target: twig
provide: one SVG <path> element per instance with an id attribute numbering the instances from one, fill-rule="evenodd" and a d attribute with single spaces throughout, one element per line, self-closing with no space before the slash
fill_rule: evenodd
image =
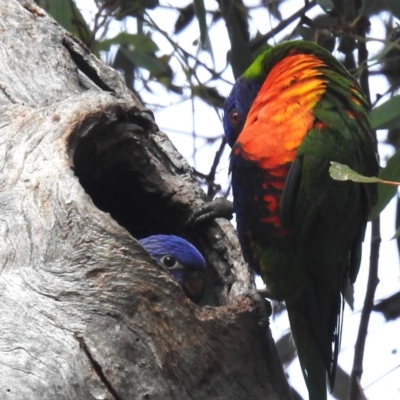
<path id="1" fill-rule="evenodd" d="M 107 31 L 107 27 L 110 21 L 111 16 L 113 11 L 114 10 L 110 9 L 108 14 L 104 15 L 103 16 L 103 12 L 106 8 L 106 5 L 101 4 L 97 2 L 96 1 L 96 5 L 98 9 L 94 17 L 94 23 L 93 32 L 91 36 L 88 41 L 88 46 L 90 50 L 93 50 L 94 46 L 96 42 L 96 35 L 99 30 L 104 27 L 103 37 L 98 40 L 101 41 Z"/>
<path id="2" fill-rule="evenodd" d="M 400 368 L 400 364 L 399 364 L 383 374 L 383 375 L 378 378 L 369 384 L 366 388 L 368 388 L 372 386 L 383 379 L 384 378 L 391 374 L 391 373 L 395 371 L 395 370 Z"/>
<path id="3" fill-rule="evenodd" d="M 143 16 L 143 22 L 147 23 L 151 27 L 158 32 L 163 35 L 166 40 L 168 41 L 175 51 L 175 55 L 179 61 L 183 64 L 184 69 L 186 68 L 188 72 L 192 72 L 199 84 L 201 84 L 201 80 L 197 77 L 195 69 L 199 66 L 203 67 L 208 72 L 212 75 L 212 79 L 219 79 L 224 82 L 231 84 L 231 82 L 222 77 L 221 74 L 225 71 L 226 67 L 221 72 L 217 72 L 211 68 L 194 56 L 181 47 L 172 39 L 170 34 L 169 34 L 158 26 L 148 13 L 145 13 L 145 19 Z M 192 59 L 195 63 L 195 67 L 191 67 L 187 59 Z M 181 59 L 179 59 L 178 54 Z"/>
<path id="4" fill-rule="evenodd" d="M 200 172 L 193 168 L 194 175 L 201 179 L 206 184 L 208 188 L 207 193 L 207 201 L 211 201 L 217 193 L 221 191 L 221 186 L 215 182 L 215 174 L 225 147 L 226 143 L 225 137 L 222 137 L 221 143 L 219 148 L 216 153 L 214 158 L 213 163 L 208 174 L 204 174 Z"/>
<path id="5" fill-rule="evenodd" d="M 215 181 L 215 177 L 216 171 L 220 161 L 222 155 L 226 144 L 226 140 L 225 136 L 224 136 L 221 141 L 221 142 L 220 146 L 215 155 L 214 160 L 209 173 L 208 176 L 208 181 L 213 183 L 213 185 L 208 184 L 207 201 L 211 201 L 215 195 L 215 188 L 216 186 L 214 182 Z"/>
<path id="6" fill-rule="evenodd" d="M 376 288 L 379 282 L 378 275 L 378 270 L 379 252 L 381 240 L 380 233 L 380 219 L 378 215 L 372 222 L 371 248 L 369 274 L 367 288 L 360 323 L 359 330 L 355 347 L 355 352 L 353 366 L 351 374 L 350 393 L 349 399 L 354 400 L 359 400 L 365 398 L 360 383 L 363 370 L 363 361 L 366 339 L 368 332 L 368 326 L 373 304 Z M 359 65 L 365 63 L 368 58 L 368 52 L 365 40 L 357 40 L 359 59 L 358 61 Z M 368 69 L 364 68 L 361 72 L 360 79 L 360 83 L 363 90 L 370 102 L 370 96 L 368 76 Z M 365 38 L 365 31 L 361 26 L 361 36 Z M 376 133 L 375 138 L 376 141 Z"/>
<path id="7" fill-rule="evenodd" d="M 255 51 L 261 46 L 265 44 L 268 40 L 283 30 L 289 25 L 297 19 L 302 17 L 305 13 L 318 4 L 317 3 L 316 0 L 309 1 L 311 2 L 306 1 L 304 7 L 280 23 L 273 29 L 267 33 L 258 37 L 251 41 L 250 46 L 251 51 Z"/>
<path id="8" fill-rule="evenodd" d="M 78 16 L 79 11 L 73 2 L 73 0 L 70 0 L 70 8 L 73 16 L 72 21 L 76 28 L 79 33 L 79 38 L 87 45 L 88 45 L 87 41 L 90 34 L 90 33 L 87 28 L 87 25 L 82 24 Z"/>

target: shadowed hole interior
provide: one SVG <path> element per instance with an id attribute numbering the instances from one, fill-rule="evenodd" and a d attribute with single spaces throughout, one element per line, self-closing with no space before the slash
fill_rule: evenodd
<path id="1" fill-rule="evenodd" d="M 179 210 L 172 209 L 168 201 L 174 194 L 173 188 L 169 188 L 154 166 L 151 162 L 151 154 L 147 148 L 148 140 L 142 128 L 137 124 L 115 122 L 107 125 L 99 123 L 82 137 L 75 137 L 71 146 L 75 175 L 79 178 L 81 184 L 98 208 L 110 214 L 120 225 L 124 227 L 137 239 L 158 233 L 173 234 L 184 236 L 184 226 L 179 221 Z"/>

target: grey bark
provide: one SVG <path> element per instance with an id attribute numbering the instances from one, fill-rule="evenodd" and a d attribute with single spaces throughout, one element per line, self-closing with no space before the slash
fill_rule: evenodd
<path id="1" fill-rule="evenodd" d="M 227 221 L 220 220 L 195 231 L 184 225 L 192 212 L 203 204 L 204 194 L 192 176 L 191 169 L 163 133 L 159 132 L 151 114 L 126 87 L 120 75 L 102 63 L 31 1 L 1 0 L 0 5 L 0 269 L 0 399 L 83 399 L 288 399 L 289 391 L 268 327 L 260 326 L 258 309 L 249 298 L 237 295 L 252 287 L 252 278 L 242 258 L 234 230 Z M 186 237 L 199 247 L 209 263 L 207 291 L 200 307 L 188 300 L 175 282 L 156 264 L 135 239 L 157 232 L 173 233 Z"/>

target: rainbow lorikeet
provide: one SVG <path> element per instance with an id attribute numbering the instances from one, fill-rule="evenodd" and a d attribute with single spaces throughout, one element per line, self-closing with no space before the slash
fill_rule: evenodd
<path id="1" fill-rule="evenodd" d="M 196 302 L 201 299 L 205 285 L 205 280 L 206 262 L 201 254 L 191 243 L 180 237 L 173 235 L 155 235 L 139 240 L 141 244 L 150 254 L 162 266 L 178 281 L 187 297 Z"/>
<path id="2" fill-rule="evenodd" d="M 232 149 L 230 165 L 238 234 L 245 257 L 254 270 L 261 275 L 267 286 L 268 296 L 273 299 L 286 302 L 292 333 L 311 400 L 324 400 L 327 395 L 327 375 L 332 388 L 334 383 L 342 326 L 343 296 L 348 281 L 354 283 L 358 272 L 361 258 L 361 247 L 371 206 L 376 202 L 376 185 L 334 181 L 329 174 L 330 161 L 339 162 L 366 176 L 376 176 L 379 169 L 375 142 L 371 133 L 369 118 L 369 104 L 357 82 L 331 54 L 314 43 L 302 41 L 294 41 L 281 44 L 262 53 L 236 82 L 225 104 L 224 127 L 227 140 Z"/>

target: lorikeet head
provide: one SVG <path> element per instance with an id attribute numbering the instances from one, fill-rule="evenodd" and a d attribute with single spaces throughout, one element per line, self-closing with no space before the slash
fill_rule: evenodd
<path id="1" fill-rule="evenodd" d="M 246 117 L 259 90 L 262 82 L 262 78 L 261 75 L 259 79 L 248 79 L 241 77 L 238 79 L 225 103 L 225 110 L 223 122 L 226 138 L 228 143 L 232 148 L 237 138 L 242 130 L 245 123 Z"/>
<path id="2" fill-rule="evenodd" d="M 180 284 L 186 295 L 195 302 L 199 301 L 204 291 L 204 276 L 206 269 L 206 263 L 203 257 L 197 249 L 191 244 L 185 240 L 177 236 L 171 235 L 154 235 L 140 240 L 139 241 L 142 245 L 158 263 L 164 267 Z"/>

